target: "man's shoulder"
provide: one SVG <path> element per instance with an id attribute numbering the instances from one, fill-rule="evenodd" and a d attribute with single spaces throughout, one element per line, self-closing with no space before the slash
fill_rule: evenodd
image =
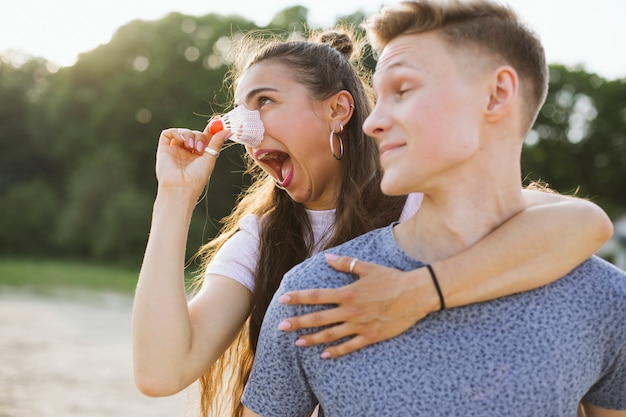
<path id="1" fill-rule="evenodd" d="M 600 282 L 607 284 L 610 288 L 613 288 L 619 291 L 626 291 L 626 272 L 620 269 L 603 259 L 596 256 L 593 256 L 582 263 L 569 274 L 577 278 L 583 278 L 587 277 L 595 281 L 594 284 L 598 284 Z"/>
<path id="2" fill-rule="evenodd" d="M 331 252 L 340 255 L 349 255 L 353 252 L 357 252 L 361 253 L 370 250 L 370 248 L 376 248 L 396 243 L 393 238 L 393 225 L 384 227 L 372 230 L 354 238 L 344 243 L 325 251 L 326 252 Z"/>
<path id="3" fill-rule="evenodd" d="M 605 299 L 614 297 L 615 301 L 621 303 L 626 307 L 626 272 L 618 268 L 614 265 L 596 256 L 592 256 L 572 271 L 569 276 L 582 286 L 582 291 L 590 292 L 589 297 L 595 298 L 600 297 Z"/>
<path id="4" fill-rule="evenodd" d="M 536 293 L 540 295 L 538 299 L 539 302 L 549 303 L 549 305 L 543 305 L 543 309 L 556 308 L 560 315 L 567 314 L 572 314 L 571 320 L 586 323 L 590 332 L 595 328 L 600 328 L 599 323 L 610 327 L 616 325 L 626 330 L 626 273 L 608 262 L 596 256 L 592 256 L 577 267 L 564 277 L 544 287 L 530 293 L 529 297 Z"/>
<path id="5" fill-rule="evenodd" d="M 390 245 L 390 234 L 392 234 L 390 227 L 386 227 L 368 232 L 342 244 L 314 255 L 301 263 L 297 265 L 288 272 L 283 279 L 282 286 L 285 291 L 291 291 L 300 289 L 321 288 L 332 288 L 346 285 L 356 279 L 350 274 L 336 271 L 330 267 L 326 261 L 325 254 L 330 253 L 340 256 L 349 256 L 361 259 L 372 259 L 366 254 L 373 253 L 379 253 L 382 247 Z"/>

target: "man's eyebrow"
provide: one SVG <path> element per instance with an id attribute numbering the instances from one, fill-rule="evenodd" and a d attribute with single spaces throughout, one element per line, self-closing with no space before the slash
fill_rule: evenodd
<path id="1" fill-rule="evenodd" d="M 260 87 L 249 91 L 245 96 L 244 99 L 243 103 L 247 103 L 254 97 L 259 94 L 269 91 L 274 92 L 278 92 L 278 89 L 270 87 Z M 234 103 L 237 105 L 242 104 L 242 103 Z"/>
<path id="2" fill-rule="evenodd" d="M 390 64 L 389 66 L 385 66 L 382 68 L 375 68 L 374 74 L 372 75 L 372 79 L 377 78 L 383 77 L 385 73 L 387 73 L 392 70 L 398 67 L 401 67 L 406 65 L 406 61 L 402 60 L 400 61 L 396 61 Z"/>
<path id="3" fill-rule="evenodd" d="M 422 67 L 410 61 L 404 60 L 406 59 L 403 59 L 393 62 L 387 66 L 384 66 L 381 71 L 377 68 L 372 76 L 372 82 L 375 82 L 376 78 L 386 77 L 388 73 L 392 72 L 397 69 L 402 67 L 414 69 L 418 71 L 425 71 Z"/>
<path id="4" fill-rule="evenodd" d="M 405 66 L 408 65 L 408 61 L 401 59 L 402 60 L 397 60 L 393 62 L 387 66 L 385 66 L 385 69 L 389 68 L 390 69 L 401 66 Z"/>
<path id="5" fill-rule="evenodd" d="M 409 60 L 403 59 L 401 59 L 384 66 L 382 69 L 384 71 L 390 71 L 395 69 L 399 67 L 406 67 L 416 69 L 421 69 L 421 67 L 413 62 Z M 374 73 L 379 72 L 381 68 L 377 66 Z"/>

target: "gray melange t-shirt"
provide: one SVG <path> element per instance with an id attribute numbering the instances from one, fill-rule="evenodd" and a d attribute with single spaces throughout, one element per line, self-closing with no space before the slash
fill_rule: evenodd
<path id="1" fill-rule="evenodd" d="M 308 415 L 319 402 L 320 414 L 327 417 L 372 416 L 380 417 L 427 416 L 501 417 L 506 416 L 576 417 L 578 404 L 581 400 L 610 409 L 626 409 L 626 274 L 603 260 L 593 256 L 562 279 L 538 289 L 488 302 L 433 313 L 399 336 L 336 359 L 320 359 L 325 346 L 295 347 L 295 340 L 305 331 L 283 332 L 276 329 L 283 319 L 317 310 L 320 306 L 289 306 L 273 301 L 266 315 L 252 373 L 243 398 L 245 406 L 265 417 Z M 402 270 L 411 270 L 424 265 L 403 252 L 396 244 L 391 226 L 369 233 L 331 250 L 334 254 L 350 256 Z M 292 290 L 337 287 L 351 283 L 356 277 L 330 269 L 322 255 L 317 255 L 291 270 L 285 277 L 275 297 Z"/>

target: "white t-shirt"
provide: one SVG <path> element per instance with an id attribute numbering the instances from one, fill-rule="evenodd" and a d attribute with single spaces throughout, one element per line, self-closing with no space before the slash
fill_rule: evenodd
<path id="1" fill-rule="evenodd" d="M 258 251 L 259 229 L 258 216 L 252 215 L 243 218 L 240 223 L 238 231 L 221 247 L 207 267 L 204 275 L 215 274 L 229 277 L 239 282 L 252 292 L 254 291 L 254 274 L 258 260 Z M 318 253 L 331 236 L 335 212 L 334 210 L 318 211 L 307 210 L 313 231 L 315 246 L 313 253 Z M 420 193 L 414 193 L 409 195 L 399 219 L 400 223 L 413 215 L 418 209 L 424 196 Z"/>

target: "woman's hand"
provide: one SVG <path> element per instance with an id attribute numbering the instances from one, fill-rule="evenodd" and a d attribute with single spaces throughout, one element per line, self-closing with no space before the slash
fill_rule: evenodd
<path id="1" fill-rule="evenodd" d="M 278 301 L 288 304 L 336 304 L 337 307 L 287 319 L 278 326 L 279 330 L 288 331 L 306 328 L 335 325 L 315 333 L 301 336 L 296 342 L 296 346 L 308 346 L 332 342 L 351 336 L 347 341 L 327 348 L 322 354 L 322 358 L 335 358 L 355 351 L 361 348 L 396 336 L 402 333 L 431 312 L 439 309 L 439 298 L 426 267 L 406 272 L 358 260 L 354 265 L 352 273 L 360 279 L 344 287 L 333 289 L 316 289 L 291 292 L 281 296 Z M 325 256 L 329 265 L 338 271 L 350 273 L 350 263 L 354 258 L 345 256 L 339 257 L 330 254 Z"/>
<path id="2" fill-rule="evenodd" d="M 211 135 L 207 129 L 203 132 L 180 128 L 172 128 L 162 131 L 159 140 L 156 159 L 156 175 L 160 187 L 190 187 L 198 196 L 202 192 L 215 166 L 217 157 L 213 154 L 206 152 L 207 147 L 218 153 L 223 144 L 232 133 L 226 130 Z"/>

